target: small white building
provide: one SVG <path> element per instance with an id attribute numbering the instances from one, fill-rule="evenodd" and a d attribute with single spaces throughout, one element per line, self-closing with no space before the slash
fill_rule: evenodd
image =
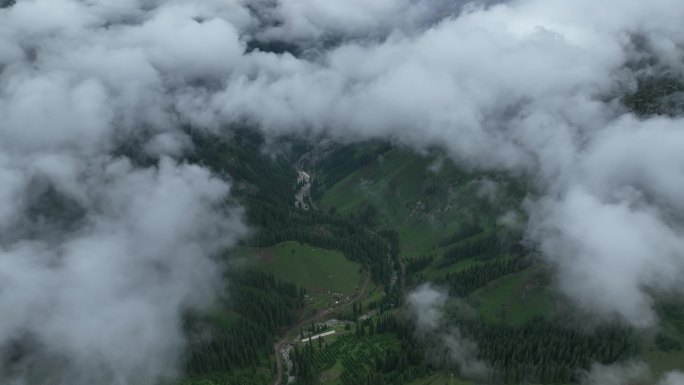
<path id="1" fill-rule="evenodd" d="M 298 171 L 298 177 L 297 181 L 301 183 L 301 182 L 306 183 L 310 183 L 311 178 L 309 174 L 303 171 Z"/>
<path id="2" fill-rule="evenodd" d="M 312 336 L 308 338 L 303 339 L 302 342 L 305 343 L 311 341 L 309 340 L 314 340 L 330 335 L 334 334 L 337 332 L 334 330 L 332 330 L 327 332 Z"/>

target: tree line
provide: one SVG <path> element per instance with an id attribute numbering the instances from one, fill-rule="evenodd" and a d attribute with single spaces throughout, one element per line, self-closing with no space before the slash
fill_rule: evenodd
<path id="1" fill-rule="evenodd" d="M 461 321 L 457 324 L 465 335 L 477 342 L 479 357 L 490 363 L 495 370 L 493 381 L 504 383 L 518 383 L 526 381 L 536 383 L 562 383 L 579 382 L 578 369 L 589 369 L 592 363 L 610 364 L 636 355 L 637 347 L 634 337 L 628 330 L 617 327 L 604 327 L 590 332 L 586 332 L 562 326 L 558 321 L 547 321 L 538 319 L 520 326 L 501 324 L 488 324 L 480 320 Z"/>

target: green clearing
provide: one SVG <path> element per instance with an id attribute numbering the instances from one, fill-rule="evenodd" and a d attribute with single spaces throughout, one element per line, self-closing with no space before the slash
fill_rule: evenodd
<path id="1" fill-rule="evenodd" d="M 537 317 L 549 317 L 553 312 L 553 301 L 546 284 L 544 274 L 536 267 L 531 267 L 519 272 L 502 277 L 475 291 L 467 298 L 467 302 L 476 309 L 485 322 L 492 323 L 501 322 L 514 325 L 521 325 Z"/>
<path id="2" fill-rule="evenodd" d="M 282 243 L 266 248 L 243 248 L 239 253 L 250 258 L 251 266 L 259 270 L 271 273 L 277 278 L 297 284 L 305 288 L 316 304 L 322 304 L 319 302 L 332 300 L 335 296 L 331 296 L 328 292 L 338 293 L 344 296 L 352 296 L 360 287 L 361 281 L 360 264 L 347 260 L 341 252 L 323 249 L 291 241 Z"/>

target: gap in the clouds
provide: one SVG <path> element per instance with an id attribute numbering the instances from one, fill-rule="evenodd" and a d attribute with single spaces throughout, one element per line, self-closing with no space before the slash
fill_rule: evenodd
<path id="1" fill-rule="evenodd" d="M 258 51 L 277 54 L 282 54 L 286 53 L 290 54 L 295 57 L 300 57 L 302 48 L 298 45 L 294 43 L 286 41 L 271 40 L 269 41 L 262 41 L 257 39 L 253 39 L 248 41 L 246 49 L 247 53 Z"/>
<path id="2" fill-rule="evenodd" d="M 658 116 L 675 117 L 684 114 L 684 83 L 681 65 L 664 59 L 658 54 L 657 49 L 649 39 L 642 34 L 635 33 L 629 36 L 629 56 L 624 68 L 631 74 L 631 84 L 621 90 L 618 99 L 629 111 L 643 118 Z"/>
<path id="3" fill-rule="evenodd" d="M 625 106 L 638 115 L 643 117 L 654 116 L 658 115 L 672 117 L 683 114 L 684 108 L 684 82 L 680 77 L 665 73 L 666 74 L 647 74 L 637 79 L 637 86 L 635 91 L 624 96 L 623 102 Z"/>
<path id="4" fill-rule="evenodd" d="M 28 207 L 26 211 L 26 219 L 34 224 L 26 227 L 32 229 L 35 233 L 28 238 L 41 238 L 57 233 L 74 231 L 82 224 L 86 218 L 87 211 L 77 200 L 58 190 L 56 186 L 51 182 L 37 178 L 30 184 L 26 193 Z"/>
<path id="5" fill-rule="evenodd" d="M 16 2 L 16 0 L 0 0 L 0 9 L 12 7 Z"/>

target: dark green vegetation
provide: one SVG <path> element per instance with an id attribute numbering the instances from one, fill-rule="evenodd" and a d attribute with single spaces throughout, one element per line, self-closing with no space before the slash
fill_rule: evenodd
<path id="1" fill-rule="evenodd" d="M 603 329 L 585 333 L 561 326 L 556 322 L 534 320 L 518 327 L 505 324 L 490 324 L 480 321 L 461 322 L 459 325 L 462 331 L 476 341 L 480 351 L 479 356 L 491 364 L 494 369 L 491 380 L 498 383 L 518 383 L 522 382 L 543 383 L 563 383 L 578 382 L 577 369 L 589 369 L 592 363 L 608 364 L 633 357 L 636 351 L 636 343 L 627 331 L 613 328 Z"/>
<path id="2" fill-rule="evenodd" d="M 661 115 L 675 115 L 684 110 L 684 84 L 681 79 L 675 76 L 646 76 L 638 79 L 638 86 L 636 91 L 625 96 L 623 100 L 624 104 L 631 110 L 638 115 L 642 116 Z"/>
<path id="3" fill-rule="evenodd" d="M 189 316 L 186 325 L 187 332 L 193 342 L 188 351 L 186 361 L 186 372 L 198 381 L 209 378 L 218 379 L 215 383 L 242 384 L 243 379 L 233 378 L 232 373 L 248 370 L 255 374 L 263 368 L 269 368 L 273 365 L 269 359 L 272 352 L 273 335 L 277 333 L 280 328 L 293 322 L 294 316 L 293 310 L 303 306 L 304 290 L 296 285 L 279 281 L 269 274 L 253 272 L 227 275 L 230 282 L 230 293 L 214 314 L 208 317 Z M 266 378 L 270 379 L 272 375 L 269 370 Z M 255 385 L 264 381 L 254 381 Z"/>
<path id="4" fill-rule="evenodd" d="M 370 319 L 356 322 L 352 332 L 339 337 L 333 341 L 324 343 L 310 342 L 294 349 L 294 370 L 297 375 L 297 384 L 318 384 L 321 378 L 325 378 L 325 383 L 349 385 L 378 385 L 410 382 L 434 372 L 435 368 L 427 362 L 425 352 L 414 336 L 412 325 L 404 321 L 398 321 L 393 315 L 379 315 L 376 320 Z"/>

